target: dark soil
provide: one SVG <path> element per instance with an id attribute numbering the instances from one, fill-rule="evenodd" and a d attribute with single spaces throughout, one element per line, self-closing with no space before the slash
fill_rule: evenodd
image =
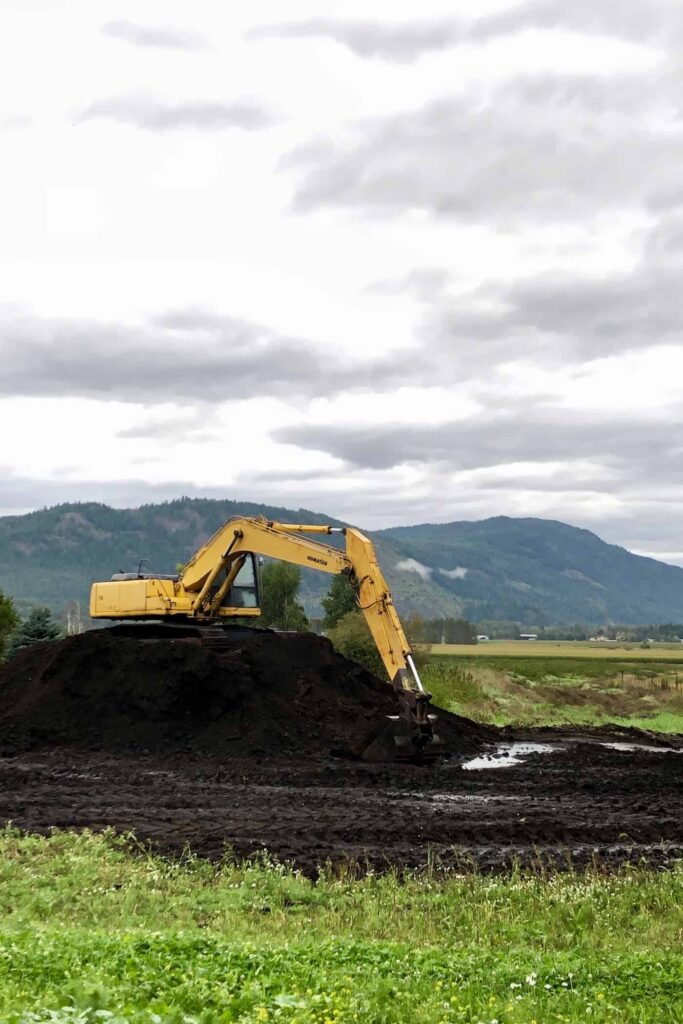
<path id="1" fill-rule="evenodd" d="M 616 739 L 652 743 L 652 736 L 622 729 L 573 735 L 566 731 L 526 730 L 523 738 L 555 742 L 555 753 L 530 755 L 522 765 L 469 772 L 460 766 L 465 755 L 479 752 L 483 743 L 522 737 L 519 733 L 486 729 L 439 711 L 439 729 L 453 755 L 428 765 L 401 763 L 378 765 L 332 756 L 329 751 L 349 745 L 377 714 L 391 711 L 392 691 L 365 671 L 338 657 L 324 640 L 293 635 L 267 640 L 260 633 L 219 654 L 182 641 L 144 644 L 111 636 L 88 634 L 53 645 L 40 645 L 3 666 L 0 679 L 0 820 L 40 834 L 55 827 L 130 830 L 165 853 L 179 854 L 188 846 L 199 855 L 219 859 L 227 850 L 240 857 L 265 850 L 312 873 L 323 862 L 422 867 L 427 863 L 495 870 L 521 863 L 581 866 L 596 861 L 608 868 L 632 860 L 664 867 L 683 856 L 683 754 L 659 750 L 617 751 L 597 741 Z"/>
<path id="2" fill-rule="evenodd" d="M 340 760 L 246 759 L 127 757 L 54 749 L 0 759 L 0 819 L 32 832 L 45 833 L 54 827 L 131 830 L 166 854 L 179 855 L 188 846 L 198 855 L 219 859 L 227 850 L 240 857 L 266 850 L 312 874 L 320 864 L 352 861 L 376 867 L 475 866 L 481 870 L 501 870 L 515 863 L 581 867 L 595 861 L 609 869 L 630 860 L 663 867 L 683 857 L 683 754 L 613 751 L 595 744 L 580 744 L 545 756 L 537 755 L 515 767 L 468 771 L 450 762 L 421 767 L 405 763 L 381 766 Z"/>
<path id="3" fill-rule="evenodd" d="M 117 752 L 200 753 L 225 757 L 293 754 L 317 757 L 361 749 L 366 738 L 398 710 L 392 688 L 359 665 L 337 654 L 329 641 L 311 634 L 277 634 L 267 630 L 235 629 L 212 651 L 193 638 L 159 639 L 156 629 L 143 627 L 145 639 L 135 638 L 120 630 L 95 630 L 59 641 L 36 644 L 0 667 L 0 751 L 7 753 L 56 746 Z M 475 752 L 492 737 L 492 730 L 444 712 L 439 717 L 439 734 L 447 752 L 462 756 Z"/>

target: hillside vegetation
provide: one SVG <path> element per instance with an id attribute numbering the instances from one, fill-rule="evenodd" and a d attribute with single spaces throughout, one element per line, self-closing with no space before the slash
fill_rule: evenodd
<path id="1" fill-rule="evenodd" d="M 621 547 L 606 543 L 589 531 L 555 521 L 532 518 L 497 517 L 477 522 L 459 522 L 392 528 L 379 534 L 397 544 L 408 556 L 432 569 L 432 575 L 446 592 L 457 594 L 471 620 L 508 619 L 523 623 L 576 622 L 600 623 L 608 621 L 626 623 L 676 621 L 683 608 L 683 569 L 633 554 Z M 449 577 L 459 567 L 467 572 Z"/>
<path id="2" fill-rule="evenodd" d="M 591 533 L 554 521 L 500 517 L 481 521 L 393 528 L 372 533 L 381 564 L 402 613 L 415 612 L 427 618 L 462 615 L 474 621 L 497 619 L 541 626 L 557 623 L 651 622 L 683 621 L 683 569 L 631 554 L 618 546 L 607 544 Z M 291 509 L 239 501 L 183 498 L 172 502 L 123 510 L 96 503 L 66 504 L 19 516 L 0 518 L 0 589 L 16 599 L 22 611 L 35 604 L 47 604 L 57 613 L 76 598 L 86 611 L 91 581 L 108 578 L 113 571 L 135 569 L 143 557 L 149 560 L 145 567 L 166 573 L 185 560 L 229 517 L 243 513 L 288 521 L 340 524 L 328 516 L 305 509 Z M 329 586 L 328 576 L 305 570 L 302 597 L 308 615 L 321 615 L 320 601 Z"/>

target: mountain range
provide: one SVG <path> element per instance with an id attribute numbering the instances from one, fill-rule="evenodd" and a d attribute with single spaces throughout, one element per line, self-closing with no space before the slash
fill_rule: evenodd
<path id="1" fill-rule="evenodd" d="M 650 623 L 683 621 L 683 569 L 631 553 L 621 547 L 604 542 L 592 532 L 552 520 L 500 516 L 483 520 L 394 527 L 370 533 L 401 614 L 416 612 L 424 617 L 463 616 L 473 620 L 511 620 L 527 626 L 566 623 Z M 0 518 L 0 589 L 15 598 L 21 610 L 44 603 L 60 614 L 69 601 L 79 600 L 86 615 L 91 581 L 108 578 L 115 571 L 136 569 L 142 557 L 153 571 L 168 572 L 187 559 L 197 547 L 227 519 L 235 515 L 261 515 L 281 521 L 342 524 L 320 513 L 238 501 L 182 498 L 171 502 L 121 510 L 97 503 L 64 504 L 22 515 Z M 328 576 L 305 569 L 301 595 L 308 614 L 320 615 L 320 600 L 329 585 Z"/>

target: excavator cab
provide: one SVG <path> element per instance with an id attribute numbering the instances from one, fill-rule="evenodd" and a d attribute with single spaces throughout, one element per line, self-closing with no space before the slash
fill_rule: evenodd
<path id="1" fill-rule="evenodd" d="M 185 595 L 180 584 L 181 574 L 156 573 L 139 569 L 135 572 L 115 572 L 109 581 L 96 583 L 91 587 L 90 616 L 96 618 L 154 620 L 192 616 L 192 599 Z M 209 602 L 215 609 L 214 616 L 220 618 L 260 616 L 260 586 L 259 559 L 254 553 L 242 553 L 238 565 L 227 566 L 218 574 L 207 595 Z"/>

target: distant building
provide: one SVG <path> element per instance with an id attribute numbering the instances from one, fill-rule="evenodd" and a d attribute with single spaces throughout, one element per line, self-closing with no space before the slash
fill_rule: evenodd
<path id="1" fill-rule="evenodd" d="M 476 639 L 477 639 L 478 642 L 486 642 L 490 639 L 488 635 L 477 635 Z"/>
<path id="2" fill-rule="evenodd" d="M 519 638 L 520 640 L 533 641 L 538 640 L 538 634 L 532 633 L 520 633 Z"/>

